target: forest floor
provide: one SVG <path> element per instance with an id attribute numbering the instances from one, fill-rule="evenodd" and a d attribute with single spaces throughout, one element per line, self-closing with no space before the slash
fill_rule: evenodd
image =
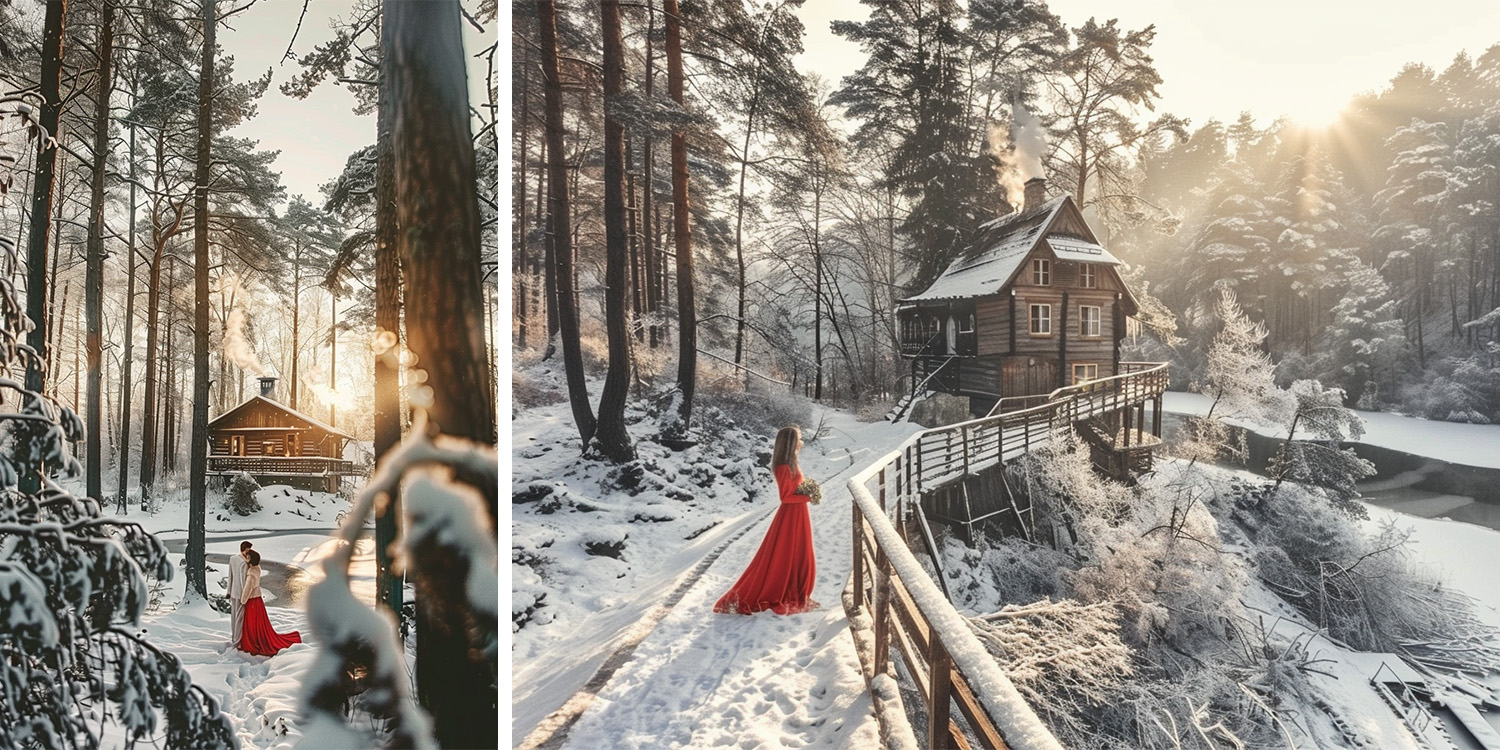
<path id="1" fill-rule="evenodd" d="M 229 615 L 196 598 L 185 599 L 186 581 L 180 566 L 171 582 L 154 582 L 152 601 L 140 629 L 153 645 L 178 656 L 194 681 L 218 702 L 220 711 L 231 719 L 242 750 L 280 750 L 292 748 L 302 735 L 297 726 L 301 684 L 315 652 L 305 641 L 268 658 L 232 649 Z M 330 538 L 349 502 L 336 495 L 271 485 L 256 493 L 263 510 L 245 517 L 224 509 L 222 493 L 209 492 L 207 534 L 208 569 L 207 586 L 210 596 L 225 596 L 229 555 L 237 554 L 240 540 L 250 540 L 263 557 L 263 595 L 272 624 L 278 632 L 300 631 L 307 641 L 306 616 L 300 604 L 308 586 L 322 578 L 320 561 L 336 549 L 338 542 Z M 165 543 L 177 564 L 186 545 L 187 496 L 182 491 L 169 493 L 152 513 L 133 506 L 124 518 L 141 524 Z M 356 546 L 352 574 L 355 595 L 373 602 L 375 567 L 370 529 Z M 104 509 L 106 515 L 116 514 L 113 506 Z"/>

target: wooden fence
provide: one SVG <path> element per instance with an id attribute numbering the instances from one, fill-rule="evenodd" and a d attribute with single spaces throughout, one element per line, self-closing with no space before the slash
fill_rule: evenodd
<path id="1" fill-rule="evenodd" d="M 1121 363 L 1121 375 L 1055 390 L 1042 403 L 919 433 L 851 478 L 848 483 L 853 499 L 853 571 L 843 601 L 858 643 L 873 643 L 873 648 L 860 648 L 862 665 L 873 693 L 875 678 L 890 673 L 890 647 L 895 644 L 927 707 L 926 748 L 969 748 L 968 736 L 976 738 L 982 747 L 1015 750 L 1062 750 L 1060 746 L 911 552 L 899 528 L 911 512 L 919 513 L 922 494 L 1016 457 L 1048 442 L 1055 428 L 1124 409 L 1161 396 L 1168 382 L 1166 363 Z M 951 712 L 956 704 L 964 724 Z"/>

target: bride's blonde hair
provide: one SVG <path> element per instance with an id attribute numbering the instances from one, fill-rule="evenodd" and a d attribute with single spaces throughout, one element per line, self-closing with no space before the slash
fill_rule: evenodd
<path id="1" fill-rule="evenodd" d="M 797 443 L 800 438 L 800 427 L 794 424 L 780 429 L 775 438 L 771 465 L 773 469 L 778 466 L 786 465 L 795 470 L 800 470 L 798 462 Z"/>

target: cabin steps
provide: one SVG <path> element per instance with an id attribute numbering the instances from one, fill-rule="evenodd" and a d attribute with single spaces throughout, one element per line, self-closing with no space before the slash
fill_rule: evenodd
<path id="1" fill-rule="evenodd" d="M 885 417 L 886 421 L 893 423 L 901 421 L 910 411 L 912 405 L 926 397 L 931 395 L 931 391 L 924 389 L 916 393 L 905 396 L 899 401 Z"/>

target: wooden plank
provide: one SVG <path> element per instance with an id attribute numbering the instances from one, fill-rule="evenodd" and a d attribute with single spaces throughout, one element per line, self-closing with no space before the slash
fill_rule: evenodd
<path id="1" fill-rule="evenodd" d="M 1009 750 L 1009 746 L 983 709 L 977 696 L 961 672 L 955 671 L 953 675 L 952 694 L 954 701 L 983 746 L 992 750 Z"/>

